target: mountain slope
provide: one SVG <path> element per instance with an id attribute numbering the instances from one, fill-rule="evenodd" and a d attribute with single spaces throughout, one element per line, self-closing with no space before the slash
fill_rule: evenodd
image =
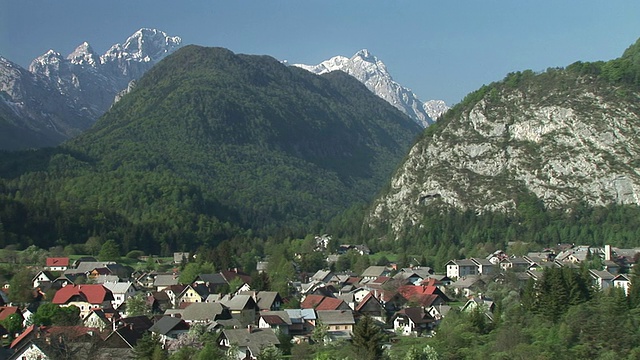
<path id="1" fill-rule="evenodd" d="M 157 62 L 180 46 L 181 42 L 180 38 L 168 36 L 161 31 L 150 29 L 141 29 L 128 38 L 123 45 L 117 44 L 112 47 L 102 56 L 98 56 L 87 42 L 83 43 L 65 58 L 57 52 L 50 50 L 32 61 L 28 71 L 4 58 L 0 58 L 0 106 L 5 109 L 6 131 L 0 133 L 0 149 L 10 150 L 57 145 L 62 141 L 78 134 L 92 125 L 112 104 L 117 94 L 128 87 L 130 82 L 137 79 Z"/>
<path id="2" fill-rule="evenodd" d="M 443 102 L 433 103 L 429 105 L 423 104 L 411 90 L 402 86 L 392 79 L 386 68 L 385 64 L 367 50 L 365 49 L 359 51 L 350 58 L 342 56 L 336 56 L 330 59 L 324 61 L 317 65 L 292 64 L 316 74 L 323 74 L 338 70 L 342 71 L 354 77 L 367 86 L 367 88 L 412 118 L 421 126 L 425 127 L 429 125 L 446 110 L 446 104 L 444 111 L 442 108 Z"/>
<path id="3" fill-rule="evenodd" d="M 30 185 L 21 188 L 22 199 L 44 198 L 91 211 L 99 209 L 111 211 L 136 224 L 154 223 L 171 224 L 172 229 L 185 232 L 179 242 L 205 242 L 207 231 L 216 232 L 226 223 L 264 234 L 272 234 L 279 229 L 295 229 L 307 231 L 312 225 L 326 220 L 355 203 L 369 201 L 389 177 L 421 130 L 412 120 L 369 91 L 354 78 L 339 72 L 318 76 L 294 67 L 288 67 L 267 56 L 236 55 L 226 49 L 186 46 L 164 59 L 140 79 L 137 86 L 110 109 L 91 129 L 64 144 L 60 152 L 46 161 L 47 175 L 36 172 L 13 174 L 6 188 L 13 189 L 23 182 Z M 194 228 L 204 229 L 197 236 Z"/>
<path id="4" fill-rule="evenodd" d="M 578 203 L 596 206 L 611 204 L 640 204 L 640 137 L 640 66 L 637 42 L 621 58 L 607 62 L 573 64 L 565 69 L 550 69 L 540 75 L 527 71 L 510 74 L 502 81 L 487 86 L 469 95 L 434 126 L 430 127 L 410 152 L 405 162 L 393 177 L 388 191 L 376 201 L 367 221 L 373 227 L 389 227 L 394 237 L 398 237 L 406 226 L 419 226 L 423 214 L 434 207 L 452 207 L 463 210 L 513 212 L 522 198 L 534 195 L 548 208 L 562 209 Z"/>

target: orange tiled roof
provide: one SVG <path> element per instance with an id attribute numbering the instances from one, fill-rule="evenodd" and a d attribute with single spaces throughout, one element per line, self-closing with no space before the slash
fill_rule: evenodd
<path id="1" fill-rule="evenodd" d="M 100 304 L 107 300 L 113 299 L 113 296 L 109 290 L 100 284 L 85 284 L 83 285 L 68 285 L 57 291 L 52 301 L 55 304 L 65 304 L 70 301 L 71 298 L 75 296 L 79 296 L 83 298 L 88 302 L 92 304 Z"/>

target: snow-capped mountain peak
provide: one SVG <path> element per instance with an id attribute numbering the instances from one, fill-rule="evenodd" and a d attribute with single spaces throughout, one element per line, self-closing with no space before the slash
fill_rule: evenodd
<path id="1" fill-rule="evenodd" d="M 98 56 L 89 44 L 88 42 L 84 42 L 77 47 L 74 51 L 67 56 L 67 60 L 69 60 L 72 64 L 83 65 L 87 65 L 94 66 L 98 65 L 100 61 Z"/>
<path id="2" fill-rule="evenodd" d="M 59 53 L 51 49 L 42 55 L 34 59 L 31 63 L 29 67 L 29 71 L 33 73 L 38 73 L 45 76 L 49 76 L 52 72 L 59 71 L 61 66 L 65 61 L 64 57 Z"/>
<path id="3" fill-rule="evenodd" d="M 160 60 L 181 46 L 182 40 L 178 37 L 172 37 L 159 30 L 143 28 L 137 31 L 121 44 L 114 44 L 103 56 L 98 56 L 86 41 L 81 44 L 65 58 L 58 52 L 51 50 L 33 60 L 27 71 L 7 61 L 0 61 L 0 71 L 1 89 L 7 96 L 0 99 L 10 106 L 11 110 L 18 119 L 38 135 L 34 141 L 44 146 L 54 145 L 65 139 L 75 135 L 87 128 L 111 106 L 119 93 L 130 86 L 131 82 L 138 79 Z"/>
<path id="4" fill-rule="evenodd" d="M 398 84 L 390 75 L 385 64 L 367 49 L 362 49 L 349 58 L 342 56 L 336 56 L 324 61 L 317 65 L 313 65 L 293 64 L 293 65 L 320 75 L 329 72 L 339 70 L 344 72 L 354 77 L 364 84 L 367 88 L 412 118 L 421 126 L 425 127 L 432 123 L 433 119 L 425 110 L 423 104 L 411 90 Z"/>
<path id="5" fill-rule="evenodd" d="M 170 37 L 164 32 L 154 29 L 143 28 L 137 31 L 132 35 L 122 44 L 114 44 L 102 57 L 102 63 L 115 59 L 125 58 L 143 62 L 158 61 L 181 46 L 182 41 L 180 37 Z"/>

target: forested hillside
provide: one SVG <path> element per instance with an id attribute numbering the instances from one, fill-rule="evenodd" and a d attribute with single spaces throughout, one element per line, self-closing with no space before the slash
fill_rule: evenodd
<path id="1" fill-rule="evenodd" d="M 213 246 L 223 239 L 290 234 L 305 234 L 353 204 L 367 202 L 373 197 L 403 157 L 420 129 L 412 120 L 373 94 L 355 79 L 340 72 L 318 76 L 301 69 L 286 66 L 267 56 L 236 55 L 225 49 L 188 46 L 169 56 L 146 74 L 133 91 L 122 99 L 88 131 L 58 148 L 32 152 L 4 153 L 0 159 L 2 235 L 4 243 L 37 244 L 42 247 L 60 244 L 83 242 L 90 236 L 117 239 L 125 252 L 132 248 L 165 252 L 192 248 L 205 244 Z"/>

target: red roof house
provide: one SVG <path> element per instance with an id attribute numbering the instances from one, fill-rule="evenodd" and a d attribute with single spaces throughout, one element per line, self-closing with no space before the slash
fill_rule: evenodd
<path id="1" fill-rule="evenodd" d="M 84 318 L 91 310 L 107 308 L 111 307 L 111 302 L 114 298 L 112 292 L 101 284 L 86 284 L 82 285 L 67 285 L 56 292 L 53 298 L 52 303 L 63 306 L 68 305 L 74 305 L 81 309 L 80 315 Z"/>
<path id="2" fill-rule="evenodd" d="M 22 313 L 18 307 L 12 306 L 3 306 L 1 307 L 0 308 L 0 321 L 1 321 L 7 318 L 12 314 L 16 314 L 20 315 L 21 319 L 23 317 Z"/>
<path id="3" fill-rule="evenodd" d="M 428 307 L 433 305 L 442 304 L 450 300 L 448 298 L 440 289 L 435 286 L 420 286 L 406 285 L 399 288 L 398 291 L 407 301 L 415 303 L 424 307 Z"/>
<path id="4" fill-rule="evenodd" d="M 46 270 L 55 271 L 66 271 L 69 266 L 69 258 L 67 257 L 50 257 L 46 259 Z"/>
<path id="5" fill-rule="evenodd" d="M 328 310 L 352 310 L 347 303 L 340 299 L 318 295 L 312 295 L 307 296 L 300 306 L 303 309 Z"/>

